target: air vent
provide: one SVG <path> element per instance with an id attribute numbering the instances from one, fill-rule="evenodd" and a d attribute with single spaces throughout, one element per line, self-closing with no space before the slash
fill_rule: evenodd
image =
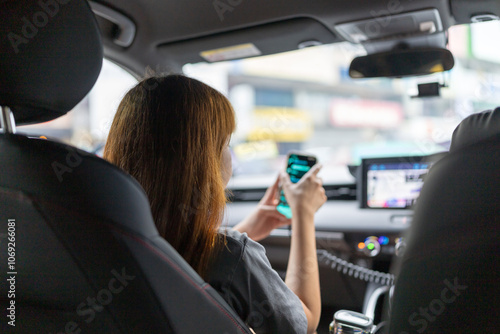
<path id="1" fill-rule="evenodd" d="M 330 200 L 339 200 L 356 201 L 356 185 L 352 184 L 347 184 L 345 185 L 324 185 L 326 197 Z M 231 202 L 256 202 L 260 201 L 266 192 L 266 188 L 257 188 L 255 189 L 231 189 L 228 195 L 228 200 Z"/>

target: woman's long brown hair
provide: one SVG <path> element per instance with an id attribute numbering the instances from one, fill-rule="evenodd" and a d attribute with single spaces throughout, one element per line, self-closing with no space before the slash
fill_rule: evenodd
<path id="1" fill-rule="evenodd" d="M 221 241 L 217 233 L 223 218 L 226 200 L 221 168 L 222 153 L 229 137 L 235 128 L 234 112 L 230 103 L 221 93 L 199 81 L 180 75 L 170 75 L 162 77 L 153 77 L 142 81 L 128 92 L 120 104 L 114 118 L 104 151 L 104 158 L 126 171 L 138 180 L 146 192 L 149 199 L 154 220 L 161 236 L 165 238 L 204 279 L 209 265 Z"/>

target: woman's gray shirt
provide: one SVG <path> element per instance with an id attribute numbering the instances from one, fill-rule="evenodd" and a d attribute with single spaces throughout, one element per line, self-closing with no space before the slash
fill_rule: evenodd
<path id="1" fill-rule="evenodd" d="M 249 238 L 246 233 L 242 234 L 233 230 L 228 230 L 226 237 L 227 243 L 215 261 L 208 274 L 208 283 L 213 286 L 226 301 L 247 324 L 257 333 L 307 333 L 307 320 L 300 300 L 285 284 L 276 271 L 272 269 L 263 246 Z"/>

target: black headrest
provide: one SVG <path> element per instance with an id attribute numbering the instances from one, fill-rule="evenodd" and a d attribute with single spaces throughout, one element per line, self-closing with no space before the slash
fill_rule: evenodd
<path id="1" fill-rule="evenodd" d="M 450 151 L 455 151 L 488 139 L 496 136 L 500 134 L 500 108 L 497 109 L 474 114 L 464 119 L 454 131 L 451 144 Z"/>
<path id="2" fill-rule="evenodd" d="M 0 0 L 0 105 L 10 107 L 13 111 L 17 125 L 47 121 L 65 114 L 84 98 L 96 81 L 102 65 L 103 50 L 98 27 L 95 18 L 86 1 L 76 0 Z"/>

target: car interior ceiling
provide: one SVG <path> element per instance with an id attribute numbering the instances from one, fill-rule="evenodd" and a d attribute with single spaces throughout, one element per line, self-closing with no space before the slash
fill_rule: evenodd
<path id="1" fill-rule="evenodd" d="M 97 291 L 97 287 L 106 284 L 114 270 L 127 267 L 133 277 L 139 277 L 135 290 L 123 295 L 106 310 L 106 316 L 81 328 L 92 333 L 110 327 L 110 332 L 147 331 L 151 322 L 158 323 L 157 332 L 184 333 L 204 332 L 219 333 L 250 333 L 245 325 L 215 291 L 209 287 L 157 233 L 143 191 L 135 180 L 98 158 L 62 144 L 7 136 L 0 136 L 0 153 L 8 157 L 0 177 L 1 219 L 19 215 L 20 241 L 27 245 L 17 256 L 26 258 L 26 270 L 33 276 L 20 277 L 20 299 L 25 301 L 20 318 L 29 316 L 26 333 L 41 325 L 56 332 L 73 320 L 72 305 Z M 498 234 L 497 178 L 493 178 L 499 165 L 498 117 L 487 114 L 471 120 L 458 129 L 454 152 L 439 161 L 428 191 L 423 196 L 426 206 L 415 215 L 407 210 L 359 210 L 359 185 L 361 167 L 352 171 L 358 184 L 326 185 L 329 205 L 317 214 L 316 234 L 319 253 L 323 305 L 322 330 L 332 321 L 332 312 L 341 308 L 372 315 L 379 321 L 390 315 L 395 319 L 389 332 L 400 333 L 410 325 L 432 332 L 456 332 L 464 330 L 494 331 L 495 295 L 499 294 L 492 268 L 499 264 L 493 255 Z M 174 0 L 152 1 L 88 0 L 89 5 L 67 5 L 68 15 L 62 25 L 71 27 L 71 20 L 88 30 L 86 35 L 76 30 L 45 32 L 27 47 L 43 57 L 59 57 L 58 52 L 69 45 L 71 58 L 60 57 L 58 69 L 38 65 L 34 58 L 0 56 L 0 106 L 11 107 L 17 125 L 48 121 L 64 114 L 86 95 L 96 81 L 102 56 L 131 72 L 137 78 L 152 74 L 182 72 L 184 64 L 206 62 L 203 52 L 252 43 L 259 51 L 258 56 L 270 55 L 305 47 L 344 42 L 349 38 L 338 31 L 341 25 L 370 19 L 382 21 L 393 15 L 437 9 L 442 31 L 425 38 L 409 36 L 363 42 L 366 52 L 374 53 L 393 50 L 403 44 L 418 47 L 445 47 L 447 29 L 455 25 L 472 23 L 472 18 L 500 17 L 500 0 L 356 0 L 224 1 Z M 383 234 L 398 241 L 411 222 L 414 234 L 408 243 L 409 254 L 402 263 L 394 254 L 403 241 L 375 259 L 348 256 L 361 237 Z M 281 228 L 262 242 L 274 269 L 285 276 L 291 231 Z M 253 208 L 265 189 L 232 192 L 234 204 L 227 207 L 232 222 L 242 220 Z M 74 168 L 61 179 L 53 179 L 55 161 L 68 161 L 69 154 L 83 161 L 83 168 Z M 434 309 L 442 304 L 445 316 L 436 318 L 413 317 L 419 307 Z M 394 304 L 389 305 L 389 298 L 372 300 L 381 288 L 386 295 L 401 272 L 401 281 L 396 284 Z M 434 301 L 443 292 L 443 286 L 456 293 L 457 303 Z M 44 284 L 39 285 L 35 275 L 56 263 Z M 326 222 L 339 211 L 342 218 L 332 231 Z M 466 272 L 467 286 L 457 284 L 455 272 Z M 482 229 L 472 233 L 467 225 L 472 218 Z M 90 222 L 84 241 L 76 231 Z M 72 291 L 73 295 L 59 298 L 58 288 Z M 8 114 L 3 109 L 3 129 L 8 129 Z M 474 291 L 473 297 L 459 298 L 461 291 Z M 139 312 L 133 306 L 138 300 L 146 306 Z M 463 203 L 462 215 L 454 210 L 457 202 Z M 469 320 L 461 328 L 460 321 L 472 315 L 477 322 Z M 99 250 L 105 252 L 109 246 L 109 257 L 99 258 Z M 91 9 L 98 25 L 89 24 Z M 417 279 L 421 271 L 428 271 L 427 279 Z M 191 321 L 192 312 L 199 313 L 199 322 Z M 3 33 L 9 31 L 8 23 L 0 24 Z M 1 302 L 7 294 L 6 287 L 1 287 Z M 78 174 L 88 181 L 82 183 L 74 177 Z M 91 243 L 92 233 L 102 235 Z M 180 304 L 171 295 L 186 299 Z M 89 185 L 106 185 L 97 190 Z M 43 254 L 48 254 L 56 260 L 47 260 Z M 0 269 L 7 273 L 5 260 Z M 472 134 L 482 128 L 482 136 Z M 43 240 L 48 240 L 54 246 L 48 247 Z M 442 207 L 431 206 L 441 200 Z M 33 223 L 22 225 L 22 219 Z M 445 252 L 451 246 L 456 252 Z M 456 222 L 442 225 L 439 221 Z M 90 49 L 94 57 L 86 57 Z M 37 165 L 40 169 L 25 169 Z M 67 226 L 70 220 L 75 230 Z"/>
<path id="2" fill-rule="evenodd" d="M 254 43 L 264 55 L 293 50 L 302 42 L 312 41 L 324 44 L 340 42 L 346 40 L 336 32 L 335 26 L 344 23 L 373 18 L 383 19 L 387 16 L 431 8 L 438 9 L 444 31 L 453 25 L 471 23 L 471 17 L 482 13 L 499 14 L 500 4 L 494 0 L 489 0 L 477 2 L 464 0 L 392 0 L 375 0 L 371 1 L 355 0 L 347 2 L 343 0 L 287 1 L 234 1 L 231 5 L 215 10 L 217 2 L 192 0 L 186 1 L 154 1 L 144 5 L 136 1 L 109 0 L 101 3 L 121 15 L 131 18 L 136 28 L 136 41 L 125 49 L 114 42 L 119 27 L 110 20 L 98 15 L 98 21 L 103 31 L 103 40 L 106 57 L 128 68 L 140 76 L 144 75 L 146 66 L 157 72 L 180 71 L 184 63 L 204 61 L 199 52 L 247 43 Z"/>

